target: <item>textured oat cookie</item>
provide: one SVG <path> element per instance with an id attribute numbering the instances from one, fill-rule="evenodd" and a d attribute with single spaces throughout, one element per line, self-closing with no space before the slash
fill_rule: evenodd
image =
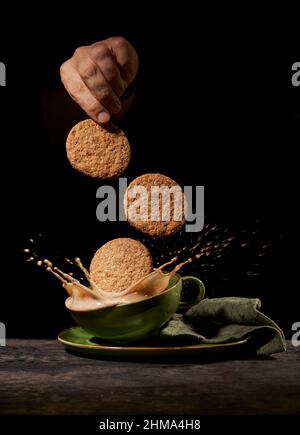
<path id="1" fill-rule="evenodd" d="M 127 217 L 128 221 L 132 226 L 146 234 L 155 237 L 166 237 L 172 235 L 182 228 L 185 222 L 185 210 L 184 212 L 185 198 L 183 192 L 179 185 L 169 177 L 156 173 L 150 173 L 139 176 L 131 182 L 126 191 L 124 198 L 124 210 Z M 138 186 L 145 187 L 149 197 L 144 197 L 133 190 Z M 164 193 L 151 193 L 151 189 L 154 185 L 158 188 L 165 188 Z M 135 207 L 136 199 L 141 205 L 141 207 Z M 135 216 L 131 215 L 135 209 L 139 213 Z M 173 188 L 173 194 L 169 195 L 168 190 Z"/>
<path id="2" fill-rule="evenodd" d="M 76 124 L 71 130 L 67 138 L 66 145 L 67 156 L 73 168 L 92 178 L 104 180 L 115 178 L 125 171 L 129 163 L 131 152 L 129 143 L 123 131 L 116 126 L 112 125 L 104 128 L 99 125 L 91 119 L 87 119 Z"/>
<path id="3" fill-rule="evenodd" d="M 152 271 L 152 258 L 148 249 L 141 242 L 128 238 L 117 238 L 108 242 L 98 249 L 93 258 L 90 265 L 90 272 L 91 278 L 103 291 L 119 292 L 124 290 Z"/>

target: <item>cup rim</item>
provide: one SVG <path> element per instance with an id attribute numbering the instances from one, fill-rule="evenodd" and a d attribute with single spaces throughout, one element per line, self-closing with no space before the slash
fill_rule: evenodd
<path id="1" fill-rule="evenodd" d="M 177 278 L 176 282 L 170 287 L 166 289 L 162 292 L 158 294 L 150 296 L 146 298 L 139 301 L 132 302 L 121 304 L 115 305 L 111 307 L 110 306 L 103 308 L 99 307 L 91 310 L 81 310 L 83 311 L 77 310 L 72 310 L 67 307 L 66 307 L 70 312 L 75 313 L 89 313 L 98 311 L 103 310 L 107 308 L 115 308 L 129 306 L 141 303 L 149 300 L 167 293 L 175 288 L 175 287 L 179 282 L 181 278 L 182 280 L 182 276 L 177 273 L 176 273 L 172 276 L 176 276 Z M 151 272 L 152 273 L 155 271 Z"/>

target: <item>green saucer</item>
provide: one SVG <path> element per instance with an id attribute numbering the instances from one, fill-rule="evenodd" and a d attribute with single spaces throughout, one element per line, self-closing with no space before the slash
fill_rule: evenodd
<path id="1" fill-rule="evenodd" d="M 140 344 L 123 346 L 111 344 L 103 340 L 94 338 L 92 335 L 86 332 L 81 327 L 72 327 L 61 332 L 58 336 L 58 341 L 64 345 L 69 350 L 79 354 L 113 360 L 147 360 L 152 359 L 163 361 L 167 359 L 173 361 L 176 359 L 197 359 L 214 357 L 227 354 L 232 355 L 238 351 L 238 353 L 244 350 L 249 338 L 222 344 L 200 344 L 177 346 L 168 344 L 167 346 L 162 342 L 150 340 L 141 342 Z"/>

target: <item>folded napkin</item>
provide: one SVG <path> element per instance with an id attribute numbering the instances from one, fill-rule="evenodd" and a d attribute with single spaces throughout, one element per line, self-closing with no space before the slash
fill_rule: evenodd
<path id="1" fill-rule="evenodd" d="M 275 322 L 259 311 L 261 307 L 261 303 L 259 299 L 253 299 L 238 297 L 225 297 L 223 298 L 205 299 L 192 307 L 184 314 L 175 314 L 165 327 L 161 331 L 160 335 L 162 339 L 166 339 L 174 344 L 188 344 L 205 343 L 209 344 L 226 343 L 239 340 L 247 337 L 251 337 L 250 341 L 257 355 L 266 355 L 284 351 L 286 350 L 286 343 L 284 335 L 282 331 Z"/>

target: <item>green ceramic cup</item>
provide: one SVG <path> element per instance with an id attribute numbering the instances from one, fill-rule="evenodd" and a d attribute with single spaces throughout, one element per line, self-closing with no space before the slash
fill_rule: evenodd
<path id="1" fill-rule="evenodd" d="M 185 309 L 203 299 L 205 295 L 205 287 L 201 280 L 192 276 L 186 276 L 182 277 L 176 273 L 171 279 L 167 290 L 161 294 L 147 298 L 147 299 L 137 302 L 88 311 L 73 311 L 69 310 L 72 316 L 79 326 L 96 337 L 120 344 L 136 341 L 150 337 L 159 331 L 164 324 L 169 321 L 173 314 L 180 308 Z M 197 284 L 198 288 L 198 294 L 192 300 L 181 302 L 182 283 L 186 281 L 191 281 Z"/>

